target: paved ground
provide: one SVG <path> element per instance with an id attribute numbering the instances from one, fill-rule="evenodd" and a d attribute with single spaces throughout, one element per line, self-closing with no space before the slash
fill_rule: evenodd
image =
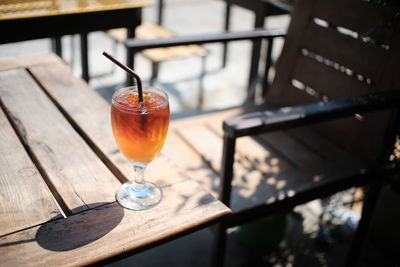
<path id="1" fill-rule="evenodd" d="M 266 243 L 261 241 L 257 247 L 245 246 L 240 241 L 235 233 L 230 234 L 226 260 L 226 266 L 341 266 L 348 246 L 352 231 L 350 227 L 339 220 L 339 226 L 330 225 L 329 229 L 335 234 L 331 236 L 320 230 L 319 219 L 322 210 L 320 201 L 316 201 L 306 206 L 298 207 L 304 217 L 294 214 L 288 216 L 285 238 L 276 249 L 268 253 L 262 248 Z M 205 95 L 204 110 L 217 109 L 238 105 L 245 100 L 250 53 L 250 43 L 245 41 L 230 45 L 227 68 L 221 69 L 221 45 L 206 45 L 209 52 L 206 63 L 206 75 L 202 84 Z M 109 266 L 188 266 L 195 267 L 208 265 L 210 261 L 212 238 L 211 229 L 205 229 L 170 243 L 115 263 Z M 186 34 L 220 32 L 223 28 L 223 19 L 224 5 L 222 1 L 210 0 L 168 0 L 165 10 L 165 27 L 178 34 Z M 197 58 L 187 58 L 162 63 L 159 78 L 156 85 L 166 89 L 170 96 L 172 113 L 175 117 L 195 111 L 199 87 L 199 75 L 201 71 L 201 60 Z M 102 51 L 109 51 L 122 60 L 126 59 L 122 46 L 116 46 L 104 32 L 96 32 L 89 35 L 91 86 L 108 100 L 115 89 L 123 85 L 125 75 L 121 70 L 114 68 L 110 62 L 101 55 Z M 50 41 L 46 39 L 38 40 L 0 46 L 0 60 L 47 53 L 50 51 Z M 78 36 L 67 36 L 63 38 L 64 57 L 70 64 L 76 74 L 80 74 Z M 232 13 L 232 30 L 251 30 L 254 18 L 251 12 L 235 7 Z M 146 83 L 151 73 L 150 62 L 138 55 L 136 69 Z M 267 20 L 268 27 L 287 27 L 289 16 L 279 16 Z M 155 8 L 151 7 L 144 10 L 144 19 L 155 21 Z M 271 233 L 259 233 L 258 237 L 268 242 Z M 280 45 L 275 45 L 274 56 L 279 55 Z M 253 240 L 254 243 L 261 240 Z"/>

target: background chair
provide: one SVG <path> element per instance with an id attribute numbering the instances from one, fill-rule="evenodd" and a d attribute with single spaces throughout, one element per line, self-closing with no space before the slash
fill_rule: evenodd
<path id="1" fill-rule="evenodd" d="M 227 33 L 230 29 L 230 21 L 232 6 L 235 5 L 244 8 L 253 12 L 255 17 L 254 24 L 254 28 L 265 28 L 265 18 L 272 16 L 282 15 L 292 12 L 293 1 L 289 0 L 288 1 L 280 0 L 267 0 L 263 1 L 255 0 L 225 0 L 226 4 L 224 28 Z M 256 88 L 257 84 L 260 82 L 259 75 L 259 62 L 262 55 L 261 52 L 262 47 L 261 40 L 257 40 L 253 42 L 251 60 L 248 82 L 249 98 L 254 100 Z M 227 61 L 228 45 L 224 43 L 223 52 L 222 66 L 225 67 Z M 265 58 L 271 58 L 272 47 L 270 45 Z M 268 85 L 268 81 L 261 80 L 263 87 L 263 91 L 267 89 Z M 265 80 L 269 78 L 264 76 Z M 271 65 L 272 61 L 268 64 Z"/>
<path id="2" fill-rule="evenodd" d="M 172 123 L 170 134 L 174 148 L 165 151 L 169 156 L 177 158 L 192 177 L 199 180 L 213 192 L 219 187 L 219 198 L 231 207 L 234 214 L 218 226 L 214 253 L 214 266 L 222 266 L 226 237 L 226 229 L 283 211 L 289 210 L 295 206 L 351 187 L 372 184 L 365 199 L 362 217 L 351 250 L 348 265 L 353 266 L 357 258 L 373 207 L 384 179 L 381 169 L 393 147 L 395 134 L 399 132 L 398 108 L 400 80 L 395 71 L 399 68 L 400 46 L 399 25 L 390 23 L 399 10 L 371 2 L 352 0 L 329 1 L 314 0 L 296 2 L 283 49 L 276 68 L 276 75 L 273 83 L 266 95 L 264 104 L 190 118 Z M 231 33 L 183 37 L 166 39 L 161 42 L 129 40 L 124 44 L 135 52 L 142 49 L 176 45 L 199 44 L 237 40 L 257 40 L 265 38 L 270 41 L 283 34 L 271 31 L 260 30 L 247 33 Z M 225 119 L 237 113 L 245 113 L 241 116 Z M 194 160 L 203 161 L 195 169 Z M 221 147 L 222 155 L 214 152 Z M 258 137 L 250 140 L 249 135 Z M 220 176 L 219 184 L 215 174 Z"/>
<path id="3" fill-rule="evenodd" d="M 199 77 L 200 81 L 199 86 L 199 96 L 197 108 L 201 109 L 203 102 L 203 95 L 202 80 L 205 75 L 205 63 L 207 52 L 201 45 L 192 44 L 190 45 L 184 45 L 151 49 L 146 49 L 141 52 L 143 56 L 152 62 L 152 74 L 150 78 L 150 84 L 152 85 L 157 80 L 160 66 L 160 63 L 169 60 L 188 57 L 198 57 L 201 59 L 202 69 Z M 163 27 L 164 0 L 158 0 L 157 13 L 157 23 L 153 23 L 145 20 L 135 31 L 135 38 L 144 40 L 166 38 L 170 38 L 175 36 L 172 32 Z M 114 29 L 107 31 L 108 36 L 118 43 L 124 43 L 127 39 L 127 31 L 123 27 L 118 29 Z"/>

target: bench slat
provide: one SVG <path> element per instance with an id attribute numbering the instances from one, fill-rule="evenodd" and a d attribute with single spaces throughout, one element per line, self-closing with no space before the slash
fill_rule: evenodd
<path id="1" fill-rule="evenodd" d="M 300 55 L 293 74 L 293 78 L 301 82 L 305 85 L 310 87 L 318 93 L 320 94 L 320 98 L 327 96 L 329 100 L 348 97 L 354 95 L 362 95 L 374 92 L 376 92 L 376 88 L 358 80 L 357 77 L 353 77 L 333 68 L 333 66 L 328 66 L 306 56 Z"/>
<path id="2" fill-rule="evenodd" d="M 142 51 L 142 54 L 150 60 L 154 62 L 160 62 L 174 58 L 196 56 L 204 56 L 207 54 L 206 50 L 199 45 L 186 45 L 184 46 L 175 46 L 163 48 L 146 49 Z M 144 21 L 140 26 L 136 28 L 136 38 L 144 40 L 174 37 L 174 34 L 162 27 L 156 24 L 150 22 Z M 115 40 L 121 43 L 125 42 L 127 38 L 127 30 L 124 28 L 120 28 L 107 31 L 108 35 L 112 37 Z"/>
<path id="3" fill-rule="evenodd" d="M 386 6 L 382 4 L 376 4 L 371 1 L 347 0 L 338 0 L 334 1 L 316 1 L 311 14 L 336 26 L 340 26 L 362 34 L 370 35 L 379 42 L 387 43 L 390 42 L 391 34 L 390 30 L 385 23 L 389 22 L 395 18 L 396 10 L 390 7 L 390 4 Z M 341 12 L 336 12 L 337 6 L 341 6 Z"/>
<path id="4" fill-rule="evenodd" d="M 345 34 L 339 32 L 333 28 L 328 28 L 320 26 L 311 22 L 306 31 L 302 46 L 311 52 L 328 59 L 345 67 L 350 69 L 355 72 L 373 80 L 374 83 L 380 82 L 384 64 L 388 53 L 384 49 L 374 45 L 365 43 L 360 40 Z M 342 47 L 342 49 L 337 49 L 337 47 Z"/>

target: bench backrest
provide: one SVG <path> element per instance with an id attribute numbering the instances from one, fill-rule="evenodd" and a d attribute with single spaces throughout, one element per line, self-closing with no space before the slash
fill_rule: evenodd
<path id="1" fill-rule="evenodd" d="M 276 68 L 276 75 L 272 86 L 267 95 L 267 102 L 280 106 L 296 105 L 366 94 L 373 92 L 400 87 L 400 47 L 399 28 L 400 20 L 399 9 L 377 4 L 375 0 L 297 0 L 295 4 L 291 22 L 282 52 Z M 318 131 L 344 148 L 365 159 L 374 159 L 383 146 L 385 130 L 392 121 L 393 112 L 380 112 L 372 114 L 334 121 L 313 126 Z"/>

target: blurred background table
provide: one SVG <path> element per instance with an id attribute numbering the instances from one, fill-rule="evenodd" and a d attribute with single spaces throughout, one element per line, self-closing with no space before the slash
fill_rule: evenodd
<path id="1" fill-rule="evenodd" d="M 2 266 L 38 266 L 43 264 L 47 266 L 73 266 L 112 261 L 164 243 L 207 226 L 230 214 L 230 210 L 176 166 L 180 164 L 163 153 L 149 165 L 148 171 L 155 182 L 164 188 L 164 197 L 159 205 L 149 210 L 139 212 L 124 209 L 115 202 L 115 193 L 120 184 L 132 175 L 133 168 L 118 150 L 113 139 L 110 122 L 110 105 L 83 81 L 72 74 L 68 66 L 54 55 L 0 62 L 0 174 L 0 261 Z"/>
<path id="2" fill-rule="evenodd" d="M 81 34 L 81 50 L 82 78 L 87 81 L 89 80 L 88 56 L 87 49 L 88 49 L 87 36 L 89 32 L 122 27 L 127 28 L 129 37 L 134 37 L 134 30 L 141 22 L 141 9 L 150 3 L 144 0 L 42 0 L 38 1 L 34 0 L 2 0 L 0 3 L 0 30 L 2 33 L 0 40 L 0 44 L 43 38 L 53 38 L 53 51 L 61 56 L 62 52 L 61 43 L 61 36 L 71 34 Z M 131 60 L 128 52 L 127 60 Z"/>

